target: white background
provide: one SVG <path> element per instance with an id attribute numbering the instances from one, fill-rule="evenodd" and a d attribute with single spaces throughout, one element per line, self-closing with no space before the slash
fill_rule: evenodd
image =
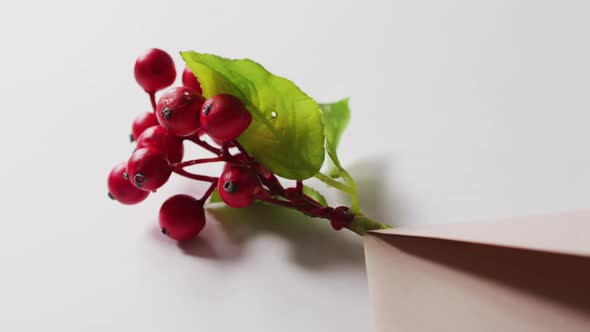
<path id="1" fill-rule="evenodd" d="M 2 97 L 0 191 L 2 233 L 0 237 L 0 331 L 369 331 L 372 327 L 360 238 L 330 231 L 326 224 L 281 211 L 255 207 L 242 212 L 217 207 L 209 212 L 209 222 L 199 241 L 181 247 L 157 233 L 157 210 L 164 199 L 175 192 L 200 193 L 202 185 L 176 179 L 140 206 L 124 207 L 106 199 L 106 175 L 113 165 L 127 158 L 133 147 L 126 141 L 134 115 L 149 109 L 148 100 L 133 80 L 133 59 L 146 47 L 159 47 L 172 52 L 181 67 L 177 51 L 192 49 L 233 57 L 250 57 L 264 64 L 269 70 L 289 78 L 321 102 L 351 96 L 353 118 L 341 146 L 342 161 L 360 181 L 362 205 L 367 214 L 395 225 L 464 221 L 587 207 L 590 200 L 590 3 L 586 1 L 262 1 L 10 1 L 0 3 L 0 92 Z M 329 198 L 336 204 L 343 198 L 333 193 Z"/>

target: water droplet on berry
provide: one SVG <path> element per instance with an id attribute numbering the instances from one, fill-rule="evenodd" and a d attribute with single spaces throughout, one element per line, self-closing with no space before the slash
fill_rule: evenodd
<path id="1" fill-rule="evenodd" d="M 123 173 L 123 178 L 126 180 L 130 179 L 129 178 L 128 173 L 126 172 Z"/>

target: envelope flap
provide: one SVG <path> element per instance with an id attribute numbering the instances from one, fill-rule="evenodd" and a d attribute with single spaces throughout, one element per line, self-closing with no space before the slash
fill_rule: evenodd
<path id="1" fill-rule="evenodd" d="M 443 239 L 525 249 L 584 256 L 590 256 L 590 210 L 512 218 L 488 222 L 445 224 L 397 228 L 372 232 L 386 236 L 406 236 Z"/>

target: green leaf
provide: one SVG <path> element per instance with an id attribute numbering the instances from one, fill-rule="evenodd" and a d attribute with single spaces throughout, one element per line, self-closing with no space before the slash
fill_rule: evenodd
<path id="1" fill-rule="evenodd" d="M 216 203 L 223 202 L 222 198 L 221 198 L 219 193 L 217 189 L 215 189 L 212 193 L 210 197 L 209 203 Z"/>
<path id="2" fill-rule="evenodd" d="M 319 203 L 323 206 L 328 206 L 328 204 L 325 198 L 316 190 L 307 186 L 303 186 L 303 190 L 304 194 L 305 194 L 313 199 Z"/>
<path id="3" fill-rule="evenodd" d="M 180 53 L 187 65 L 200 81 L 205 97 L 223 93 L 231 94 L 237 97 L 245 104 L 253 119 L 248 129 L 237 139 L 255 159 L 275 174 L 288 179 L 306 179 L 313 176 L 320 170 L 325 157 L 324 144 L 324 132 L 321 112 L 317 103 L 289 80 L 272 74 L 260 65 L 248 59 L 233 60 L 213 55 L 189 51 Z"/>
<path id="4" fill-rule="evenodd" d="M 316 190 L 307 186 L 303 186 L 303 192 L 310 197 L 315 200 L 323 206 L 328 206 L 328 204 L 325 198 Z M 209 199 L 209 204 L 220 203 L 224 203 L 219 194 L 218 190 L 216 188 L 211 195 Z M 260 202 L 262 201 L 257 201 Z"/>
<path id="5" fill-rule="evenodd" d="M 346 98 L 334 103 L 324 104 L 319 104 L 322 111 L 326 141 L 326 150 L 330 158 L 331 162 L 329 166 L 328 174 L 332 177 L 337 178 L 341 176 L 341 170 L 343 170 L 337 154 L 337 150 L 341 137 L 349 122 L 350 116 L 349 99 Z"/>

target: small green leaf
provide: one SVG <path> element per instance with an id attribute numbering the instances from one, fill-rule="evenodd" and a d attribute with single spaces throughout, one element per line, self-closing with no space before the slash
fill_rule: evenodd
<path id="1" fill-rule="evenodd" d="M 212 193 L 209 200 L 209 203 L 216 203 L 223 202 L 222 198 L 221 198 L 219 193 L 217 189 L 215 189 Z"/>
<path id="2" fill-rule="evenodd" d="M 334 103 L 324 104 L 319 104 L 322 111 L 326 141 L 326 150 L 330 158 L 331 162 L 329 166 L 328 174 L 332 177 L 337 178 L 341 176 L 342 167 L 337 154 L 337 150 L 341 137 L 349 122 L 350 118 L 350 109 L 348 103 L 350 99 L 346 98 Z"/>
<path id="3" fill-rule="evenodd" d="M 313 199 L 319 203 L 323 206 L 328 206 L 328 204 L 325 198 L 316 190 L 307 186 L 303 186 L 303 190 L 304 194 L 305 194 Z"/>
<path id="4" fill-rule="evenodd" d="M 302 91 L 292 82 L 286 79 L 272 74 L 260 65 L 248 59 L 233 60 L 213 55 L 189 51 L 180 53 L 187 65 L 200 81 L 205 97 L 226 93 L 236 96 L 243 102 L 251 114 L 253 119 L 248 129 L 237 139 L 255 159 L 275 174 L 288 179 L 306 179 L 313 176 L 320 170 L 325 157 L 324 142 L 324 130 L 322 122 L 322 114 L 317 103 Z"/>

